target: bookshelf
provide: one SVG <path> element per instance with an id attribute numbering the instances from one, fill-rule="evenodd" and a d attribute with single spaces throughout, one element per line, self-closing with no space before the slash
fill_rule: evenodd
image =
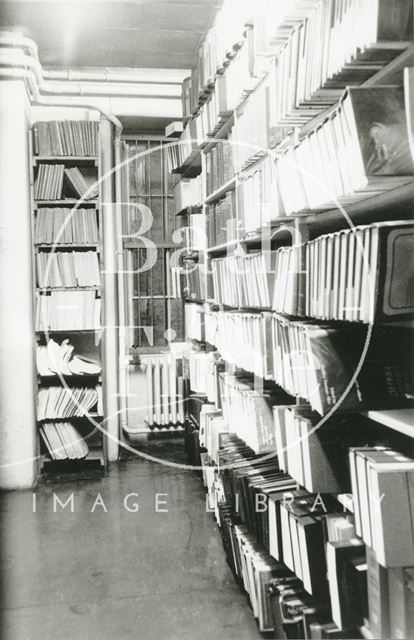
<path id="1" fill-rule="evenodd" d="M 107 466 L 107 446 L 104 422 L 101 326 L 103 251 L 103 225 L 100 201 L 101 188 L 94 188 L 102 174 L 99 134 L 99 122 L 92 119 L 71 121 L 62 119 L 35 122 L 30 135 L 31 157 L 31 175 L 34 282 L 36 314 L 37 399 L 39 472 L 47 478 L 82 477 L 104 473 Z M 68 170 L 75 171 L 80 183 L 74 184 L 69 178 Z"/>
<path id="2" fill-rule="evenodd" d="M 170 170 L 184 175 L 190 163 L 197 162 L 197 181 L 201 175 L 207 246 L 203 251 L 190 244 L 192 277 L 204 295 L 185 296 L 188 350 L 185 356 L 186 449 L 190 462 L 201 471 L 209 505 L 219 525 L 228 562 L 240 587 L 248 594 L 260 630 L 278 638 L 410 637 L 407 611 L 396 623 L 396 604 L 383 586 L 395 567 L 404 574 L 409 554 L 393 560 L 386 542 L 395 530 L 389 502 L 376 529 L 367 531 L 366 518 L 375 517 L 370 499 L 362 506 L 364 475 L 358 467 L 370 468 L 370 479 L 381 486 L 410 476 L 396 465 L 387 476 L 382 465 L 397 458 L 412 470 L 413 436 L 412 381 L 405 391 L 397 383 L 389 399 L 381 371 L 399 371 L 400 382 L 413 371 L 407 347 L 412 337 L 413 307 L 402 304 L 387 312 L 383 277 L 392 263 L 391 255 L 374 251 L 375 243 L 360 238 L 412 229 L 414 173 L 408 142 L 403 83 L 404 68 L 413 65 L 412 10 L 409 3 L 340 3 L 314 2 L 281 4 L 267 1 L 226 38 L 220 30 L 225 8 L 208 34 L 192 76 L 183 84 L 184 142 L 193 139 L 180 158 L 170 153 Z M 371 170 L 366 150 L 379 133 L 371 122 L 363 129 L 357 101 L 369 111 L 394 101 L 402 132 L 398 144 L 406 156 L 399 168 Z M 207 44 L 221 37 L 226 44 L 219 51 L 232 51 L 223 64 Z M 327 504 L 324 513 L 306 507 L 320 495 Z M 334 71 L 329 51 L 339 38 L 344 47 L 337 48 Z M 191 224 L 193 202 L 188 202 L 184 224 Z M 291 513 L 285 508 L 281 495 L 293 497 Z M 259 492 L 267 509 L 253 511 Z M 325 16 L 334 3 L 336 14 L 331 26 Z M 323 360 L 334 344 L 337 350 L 330 364 Z M 408 254 L 400 270 L 413 272 Z M 262 261 L 246 279 L 246 265 Z M 187 264 L 182 263 L 180 277 L 188 282 Z M 404 509 L 403 491 L 393 499 Z M 370 263 L 363 259 L 363 250 L 370 246 Z M 348 167 L 351 160 L 360 167 L 359 175 Z M 267 301 L 254 299 L 258 292 L 267 294 Z M 411 539 L 409 524 L 400 535 Z M 326 184 L 337 197 L 326 197 Z M 336 402 L 343 396 L 341 408 L 335 413 Z M 357 15 L 361 29 L 352 30 Z M 370 343 L 360 361 L 368 334 Z M 345 588 L 353 592 L 352 606 Z M 232 145 L 232 157 L 223 149 Z M 378 447 L 371 455 L 367 445 Z M 308 176 L 315 173 L 317 186 Z"/>

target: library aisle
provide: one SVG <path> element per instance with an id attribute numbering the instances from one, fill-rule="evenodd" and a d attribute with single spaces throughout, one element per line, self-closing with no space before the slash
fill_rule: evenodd
<path id="1" fill-rule="evenodd" d="M 101 480 L 69 483 L 40 484 L 36 490 L 36 513 L 33 513 L 32 492 L 6 493 L 1 495 L 3 583 L 8 585 L 7 591 L 3 590 L 1 636 L 18 640 L 35 640 L 57 637 L 61 640 L 103 640 L 144 638 L 148 640 L 169 639 L 191 640 L 197 632 L 197 639 L 218 638 L 252 640 L 260 637 L 253 616 L 225 561 L 220 534 L 212 514 L 205 513 L 205 493 L 201 482 L 194 472 L 163 466 L 134 457 L 123 461 Z M 152 455 L 184 462 L 182 439 L 154 444 L 146 451 Z M 75 508 L 71 514 L 69 503 L 63 510 L 57 502 L 56 514 L 53 510 L 53 494 L 64 504 L 73 491 Z M 99 493 L 107 510 L 100 506 L 90 512 Z M 168 508 L 168 513 L 155 513 L 155 500 L 158 492 L 159 510 Z M 124 506 L 125 498 L 128 509 L 139 503 L 139 512 L 128 511 Z"/>

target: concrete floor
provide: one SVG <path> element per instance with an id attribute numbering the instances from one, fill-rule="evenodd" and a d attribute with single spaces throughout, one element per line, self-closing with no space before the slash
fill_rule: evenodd
<path id="1" fill-rule="evenodd" d="M 159 640 L 251 640 L 261 638 L 246 598 L 239 590 L 225 561 L 220 535 L 212 514 L 206 513 L 204 488 L 194 472 L 163 466 L 134 457 L 112 466 L 109 475 L 100 480 L 41 485 L 36 489 L 37 511 L 32 510 L 32 492 L 12 492 L 1 495 L 1 635 L 2 640 Z M 152 443 L 146 450 L 152 454 L 184 462 L 182 441 Z M 69 506 L 53 511 L 53 492 L 63 502 L 74 492 L 74 512 Z M 168 494 L 158 499 L 167 501 L 168 513 L 155 513 L 156 493 Z M 140 495 L 127 498 L 129 508 L 139 502 L 139 512 L 129 512 L 124 506 L 124 497 L 133 492 Z M 108 512 L 100 506 L 90 513 L 99 492 Z"/>

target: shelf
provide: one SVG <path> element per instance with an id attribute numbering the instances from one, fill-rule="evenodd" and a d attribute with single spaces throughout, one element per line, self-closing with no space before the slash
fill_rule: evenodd
<path id="1" fill-rule="evenodd" d="M 220 253 L 224 252 L 228 250 L 232 251 L 235 249 L 239 246 L 239 242 L 236 240 L 232 240 L 216 246 L 207 249 L 207 253 Z"/>
<path id="2" fill-rule="evenodd" d="M 81 248 L 82 249 L 96 249 L 99 253 L 100 249 L 100 245 L 97 243 L 42 243 L 38 243 L 34 245 L 38 249 L 48 249 L 52 250 L 69 249 Z"/>
<path id="3" fill-rule="evenodd" d="M 198 204 L 200 205 L 192 205 L 185 207 L 179 211 L 174 215 L 178 216 L 185 216 L 202 212 L 202 204 Z"/>
<path id="4" fill-rule="evenodd" d="M 57 379 L 62 381 L 62 379 L 66 382 L 76 382 L 77 385 L 81 379 L 83 380 L 94 381 L 98 384 L 102 382 L 102 372 L 98 374 L 88 374 L 84 373 L 78 374 L 71 374 L 53 373 L 46 375 L 37 374 L 38 379 L 40 382 L 49 383 L 53 380 Z"/>
<path id="5" fill-rule="evenodd" d="M 92 164 L 97 165 L 99 159 L 95 156 L 33 156 L 33 164 L 42 163 L 59 164 L 57 163 L 66 164 L 68 163 L 73 164 Z"/>
<path id="6" fill-rule="evenodd" d="M 89 412 L 81 416 L 75 415 L 71 416 L 48 418 L 37 420 L 37 423 L 42 424 L 46 422 L 55 422 L 64 421 L 69 422 L 73 420 L 82 420 L 91 418 L 95 420 L 102 420 L 105 418 L 96 412 Z"/>
<path id="7" fill-rule="evenodd" d="M 205 200 L 205 204 L 210 204 L 218 200 L 224 196 L 227 192 L 235 189 L 236 183 L 236 176 L 234 176 L 223 185 L 214 191 L 208 196 L 207 196 Z"/>
<path id="8" fill-rule="evenodd" d="M 408 436 L 414 438 L 414 408 L 408 408 L 404 409 L 386 410 L 379 411 L 375 409 L 362 414 L 375 421 L 400 433 Z"/>
<path id="9" fill-rule="evenodd" d="M 226 139 L 231 129 L 234 125 L 234 111 L 227 119 L 226 121 L 211 138 L 208 138 L 207 142 L 202 145 L 202 150 L 204 154 L 208 153 L 211 149 L 215 147 L 220 140 Z"/>
<path id="10" fill-rule="evenodd" d="M 389 220 L 390 218 L 399 219 L 412 219 L 414 212 L 414 178 L 409 178 L 410 182 L 405 184 L 371 196 L 367 195 L 356 202 L 342 206 L 353 224 L 357 225 Z M 325 210 L 321 210 L 317 213 L 308 211 L 303 213 L 293 214 L 288 219 L 299 218 L 303 222 L 310 226 L 314 232 L 325 231 L 329 228 L 333 230 L 350 226 L 348 222 L 338 207 Z"/>
<path id="11" fill-rule="evenodd" d="M 83 287 L 79 286 L 71 287 L 44 287 L 38 286 L 37 288 L 37 292 L 42 292 L 65 291 L 99 291 L 101 290 L 101 286 L 87 286 Z"/>
<path id="12" fill-rule="evenodd" d="M 78 198 L 70 198 L 55 200 L 36 200 L 34 204 L 34 208 L 37 209 L 44 206 L 62 206 L 79 205 L 79 208 L 83 208 L 85 205 L 90 206 L 94 206 L 96 207 L 98 203 L 97 199 L 84 200 L 80 197 Z"/>
<path id="13" fill-rule="evenodd" d="M 71 334 L 69 335 L 76 334 L 90 334 L 103 333 L 105 327 L 97 327 L 99 328 L 89 329 L 51 329 L 53 328 L 47 329 L 36 329 L 35 332 L 37 334 Z"/>

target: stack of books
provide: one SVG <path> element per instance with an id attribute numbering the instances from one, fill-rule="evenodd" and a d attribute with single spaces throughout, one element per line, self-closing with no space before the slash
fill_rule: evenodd
<path id="1" fill-rule="evenodd" d="M 243 313 L 220 311 L 206 315 L 206 338 L 210 343 L 216 347 L 225 361 L 237 367 L 253 373 L 263 379 L 270 379 L 273 372 L 272 365 L 271 320 L 271 313 Z M 214 317 L 214 326 L 211 324 Z"/>
<path id="2" fill-rule="evenodd" d="M 414 460 L 391 448 L 376 446 L 377 447 L 351 448 L 349 456 L 357 533 L 375 553 L 377 561 L 385 568 L 397 567 L 414 566 L 414 533 L 412 517 L 414 494 Z M 398 538 L 398 544 L 394 541 Z"/>
<path id="3" fill-rule="evenodd" d="M 37 280 L 39 288 L 86 287 L 99 287 L 101 283 L 99 262 L 97 253 L 92 251 L 86 251 L 78 252 L 74 251 L 44 252 L 37 252 Z"/>
<path id="4" fill-rule="evenodd" d="M 413 393 L 413 360 L 411 347 L 412 331 L 411 326 L 376 325 L 369 334 L 363 326 L 353 325 L 337 326 L 291 321 L 275 314 L 272 319 L 274 381 L 289 393 L 309 401 L 312 409 L 323 415 L 335 407 L 340 412 L 372 409 L 387 409 L 409 406 Z"/>
<path id="5" fill-rule="evenodd" d="M 186 179 L 184 178 L 180 179 L 174 187 L 174 198 L 175 212 L 178 213 L 191 208 L 200 207 L 203 201 L 202 188 L 202 176 L 200 175 L 191 179 Z"/>
<path id="6" fill-rule="evenodd" d="M 53 339 L 49 339 L 46 345 L 37 345 L 36 354 L 37 370 L 39 375 L 44 376 L 52 376 L 57 374 L 66 376 L 79 375 L 92 375 L 96 376 L 100 374 L 101 370 L 100 364 L 94 359 L 89 358 L 84 355 L 73 355 L 74 350 L 74 346 L 70 344 L 68 339 L 64 339 L 60 344 Z"/>
<path id="7" fill-rule="evenodd" d="M 308 210 L 320 210 L 332 208 L 340 204 L 344 207 L 364 198 L 383 193 L 388 190 L 408 183 L 414 173 L 414 166 L 409 147 L 404 100 L 404 91 L 397 87 L 361 87 L 347 89 L 339 104 L 316 129 L 304 137 L 296 147 L 290 148 L 275 160 L 280 193 L 286 215 Z M 378 140 L 378 128 L 385 132 L 380 151 Z"/>
<path id="8" fill-rule="evenodd" d="M 98 330 L 100 326 L 101 299 L 97 298 L 94 291 L 52 291 L 50 295 L 38 295 L 36 309 L 36 330 L 44 332 L 46 331 L 91 330 Z"/>
<path id="9" fill-rule="evenodd" d="M 218 304 L 223 304 L 236 307 L 270 308 L 270 293 L 273 289 L 274 274 L 271 268 L 271 255 L 263 252 L 240 256 L 230 256 L 212 260 L 211 265 L 213 277 L 214 301 Z"/>
<path id="10" fill-rule="evenodd" d="M 203 341 L 204 337 L 204 308 L 198 304 L 185 303 L 184 308 L 184 313 L 186 334 L 186 338 L 189 340 Z"/>
<path id="11" fill-rule="evenodd" d="M 214 353 L 207 353 L 203 351 L 199 351 L 191 350 L 186 357 L 188 358 L 188 364 L 190 388 L 193 392 L 205 395 L 209 401 L 213 401 L 216 395 L 215 382 L 215 357 Z"/>
<path id="12" fill-rule="evenodd" d="M 211 150 L 206 153 L 206 173 L 205 180 L 207 197 L 221 187 L 229 182 L 234 176 L 234 162 L 233 157 L 234 153 L 232 133 L 231 132 L 226 140 L 220 140 Z"/>
<path id="13" fill-rule="evenodd" d="M 97 214 L 95 209 L 69 209 L 61 207 L 54 208 L 39 208 L 37 212 L 35 226 L 35 244 L 52 244 L 56 243 L 73 244 L 99 243 L 99 236 L 97 220 Z"/>
<path id="14" fill-rule="evenodd" d="M 69 422 L 45 422 L 40 427 L 40 434 L 52 460 L 72 460 L 85 458 L 89 454 L 89 449 L 85 441 L 74 426 Z"/>
<path id="15" fill-rule="evenodd" d="M 88 415 L 91 410 L 97 411 L 99 415 L 102 415 L 102 389 L 100 386 L 89 388 L 66 388 L 55 386 L 44 388 L 40 388 L 38 394 L 38 420 L 52 420 L 60 418 L 80 417 Z"/>
<path id="16" fill-rule="evenodd" d="M 241 226 L 244 233 L 251 233 L 260 229 L 271 221 L 277 218 L 281 213 L 281 206 L 279 201 L 274 162 L 269 156 L 266 156 L 251 168 L 240 174 L 239 195 Z"/>
<path id="17" fill-rule="evenodd" d="M 324 235 L 311 242 L 306 244 L 306 315 L 322 319 L 372 322 L 376 319 L 386 317 L 390 319 L 414 313 L 414 300 L 411 286 L 414 270 L 412 258 L 414 247 L 414 227 L 412 221 L 393 221 L 358 227 L 331 234 Z"/>
<path id="18" fill-rule="evenodd" d="M 236 171 L 241 171 L 267 153 L 268 145 L 268 121 L 267 96 L 268 89 L 267 82 L 267 78 L 264 78 L 246 102 L 240 108 L 240 112 L 236 121 L 234 131 L 235 165 Z"/>
<path id="19" fill-rule="evenodd" d="M 401 52 L 404 41 L 407 47 L 412 40 L 412 6 L 409 0 L 394 1 L 391 7 L 378 0 L 352 0 L 344 4 L 326 1 L 306 3 L 308 10 L 296 24 L 291 23 L 291 31 L 287 40 L 278 52 L 274 65 L 274 77 L 271 84 L 272 90 L 271 111 L 275 127 L 300 126 L 337 100 L 345 86 L 362 84 Z"/>
<path id="20" fill-rule="evenodd" d="M 351 488 L 348 455 L 349 447 L 368 442 L 389 443 L 390 432 L 367 418 L 357 414 L 337 416 L 332 416 L 322 424 L 319 415 L 313 412 L 309 404 L 303 403 L 287 406 L 273 406 L 273 413 L 277 454 L 280 468 L 288 473 L 302 486 L 311 493 L 323 492 L 348 493 Z"/>
<path id="21" fill-rule="evenodd" d="M 33 127 L 33 136 L 34 154 L 42 156 L 97 156 L 98 150 L 98 135 L 99 123 L 94 121 L 70 121 L 72 120 L 58 121 L 36 122 Z"/>
<path id="22" fill-rule="evenodd" d="M 35 201 L 50 200 L 60 200 L 65 198 L 68 191 L 74 196 L 88 200 L 96 198 L 98 194 L 97 186 L 93 184 L 89 187 L 78 167 L 65 168 L 64 164 L 42 164 L 39 165 L 37 176 L 35 182 L 34 195 Z"/>
<path id="23" fill-rule="evenodd" d="M 237 235 L 237 226 L 235 198 L 235 191 L 230 191 L 225 194 L 225 196 L 213 205 L 206 207 L 207 230 L 208 246 L 214 247 L 236 239 Z"/>
<path id="24" fill-rule="evenodd" d="M 284 402 L 288 401 L 288 396 L 273 386 L 265 385 L 262 390 L 256 389 L 252 380 L 251 376 L 245 375 L 234 376 L 227 373 L 219 373 L 220 393 L 224 420 L 228 426 L 230 432 L 238 436 L 242 440 L 256 453 L 268 453 L 275 452 L 276 447 L 274 426 L 272 415 L 272 405 L 280 403 L 281 398 Z"/>

